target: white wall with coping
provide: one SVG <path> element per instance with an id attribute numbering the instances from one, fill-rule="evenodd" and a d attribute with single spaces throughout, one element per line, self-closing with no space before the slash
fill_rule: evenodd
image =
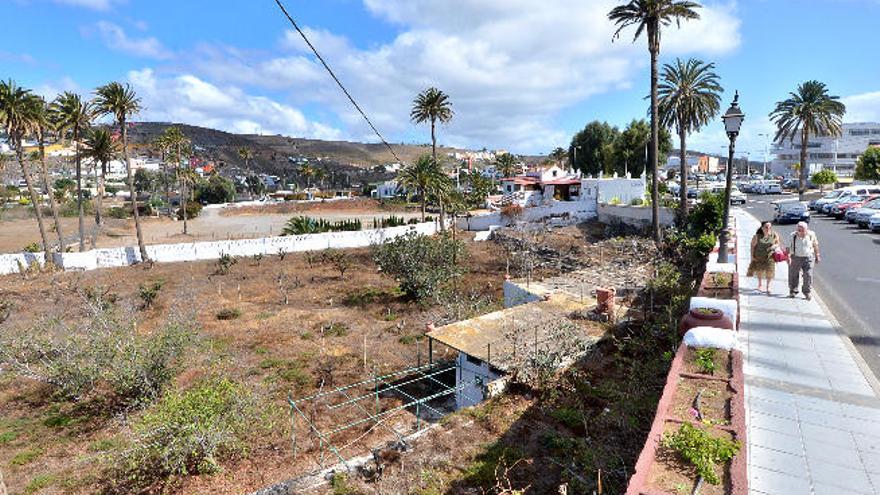
<path id="1" fill-rule="evenodd" d="M 645 200 L 646 186 L 644 178 L 615 178 L 611 179 L 605 178 L 586 178 L 582 180 L 582 190 L 594 190 L 599 202 L 610 202 L 615 198 L 623 204 L 629 204 L 636 199 L 641 201 Z"/>
<path id="2" fill-rule="evenodd" d="M 598 209 L 598 220 L 603 223 L 608 224 L 619 222 L 635 227 L 641 227 L 650 226 L 652 221 L 652 208 L 648 206 L 608 205 L 599 204 Z M 675 221 L 675 215 L 673 209 L 662 207 L 658 210 L 660 211 L 659 220 L 661 226 L 672 226 Z"/>
<path id="3" fill-rule="evenodd" d="M 538 290 L 538 287 L 535 283 L 535 291 L 530 289 L 510 280 L 505 280 L 503 284 L 504 308 L 509 308 L 520 305 L 537 301 L 544 300 L 544 290 Z"/>
<path id="4" fill-rule="evenodd" d="M 553 223 L 562 224 L 575 223 L 591 219 L 596 217 L 596 203 L 587 201 L 574 201 L 568 202 L 554 200 L 548 205 L 523 208 L 522 215 L 514 219 L 514 222 L 538 222 L 546 220 Z M 506 218 L 502 218 L 499 212 L 458 219 L 457 227 L 464 230 L 475 231 L 483 231 L 488 230 L 493 226 L 509 225 L 510 221 Z"/>
<path id="5" fill-rule="evenodd" d="M 176 262 L 218 259 L 224 254 L 240 257 L 321 250 L 331 248 L 357 248 L 378 244 L 411 232 L 427 235 L 435 234 L 439 226 L 434 221 L 417 224 L 380 229 L 344 232 L 337 232 L 303 235 L 234 240 L 152 245 L 146 247 L 149 258 L 156 262 Z M 142 261 L 137 246 L 128 247 L 97 249 L 84 252 L 73 252 L 53 255 L 56 265 L 67 271 L 83 271 L 101 268 L 128 266 Z M 19 261 L 26 267 L 36 263 L 43 264 L 43 253 L 0 254 L 0 275 L 19 273 Z"/>

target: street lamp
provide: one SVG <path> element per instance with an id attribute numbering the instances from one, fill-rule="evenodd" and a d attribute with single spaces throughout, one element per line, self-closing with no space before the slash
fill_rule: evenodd
<path id="1" fill-rule="evenodd" d="M 730 199 L 732 184 L 732 165 L 734 157 L 736 139 L 740 131 L 745 116 L 740 109 L 738 102 L 738 91 L 737 91 L 731 106 L 722 117 L 729 140 L 728 161 L 728 166 L 726 170 L 726 180 L 724 198 L 724 206 L 722 230 L 719 239 L 719 247 L 718 262 L 724 263 L 728 262 L 727 249 L 730 207 Z"/>

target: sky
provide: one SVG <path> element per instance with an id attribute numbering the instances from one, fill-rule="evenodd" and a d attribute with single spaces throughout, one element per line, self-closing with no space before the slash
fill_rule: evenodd
<path id="1" fill-rule="evenodd" d="M 389 142 L 425 143 L 430 141 L 429 127 L 409 122 L 412 98 L 431 85 L 448 93 L 455 113 L 452 122 L 438 127 L 438 142 L 459 147 L 501 149 L 527 154 L 544 154 L 559 146 L 567 149 L 572 135 L 593 119 L 623 127 L 633 119 L 648 117 L 649 59 L 645 38 L 633 42 L 631 29 L 613 41 L 614 26 L 607 20 L 607 12 L 620 1 L 610 0 L 282 0 L 288 10 Z M 129 82 L 141 98 L 144 109 L 134 120 L 173 121 L 243 133 L 283 134 L 296 137 L 376 142 L 376 138 L 271 0 L 0 0 L 5 22 L 0 33 L 0 78 L 13 80 L 49 98 L 64 90 L 90 96 L 95 87 L 113 81 Z M 715 63 L 724 89 L 722 113 L 738 89 L 746 119 L 737 147 L 738 155 L 762 160 L 774 127 L 767 117 L 775 104 L 808 79 L 821 80 L 848 105 L 845 122 L 880 121 L 880 68 L 872 38 L 880 12 L 880 0 L 703 0 L 700 20 L 664 28 L 660 64 L 691 57 Z M 727 143 L 720 118 L 689 138 L 689 149 L 721 154 Z"/>

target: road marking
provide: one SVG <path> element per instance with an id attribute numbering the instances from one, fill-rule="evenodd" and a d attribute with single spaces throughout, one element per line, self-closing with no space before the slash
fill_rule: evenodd
<path id="1" fill-rule="evenodd" d="M 880 284 L 880 279 L 864 277 L 856 277 L 855 280 L 859 282 L 864 282 L 871 283 Z"/>

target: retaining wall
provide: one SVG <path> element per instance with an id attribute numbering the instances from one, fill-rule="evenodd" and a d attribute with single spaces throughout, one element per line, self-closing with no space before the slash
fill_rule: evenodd
<path id="1" fill-rule="evenodd" d="M 234 240 L 152 245 L 146 247 L 148 257 L 155 262 L 179 262 L 218 259 L 224 254 L 235 256 L 249 256 L 310 251 L 332 248 L 353 248 L 370 246 L 412 232 L 427 235 L 436 233 L 438 225 L 432 221 L 418 224 L 382 229 L 289 236 Z M 53 253 L 54 263 L 64 270 L 81 271 L 132 265 L 141 261 L 140 253 L 136 246 L 97 249 L 84 252 Z M 43 253 L 0 254 L 0 275 L 20 272 L 19 261 L 25 268 L 37 262 L 42 265 Z"/>

